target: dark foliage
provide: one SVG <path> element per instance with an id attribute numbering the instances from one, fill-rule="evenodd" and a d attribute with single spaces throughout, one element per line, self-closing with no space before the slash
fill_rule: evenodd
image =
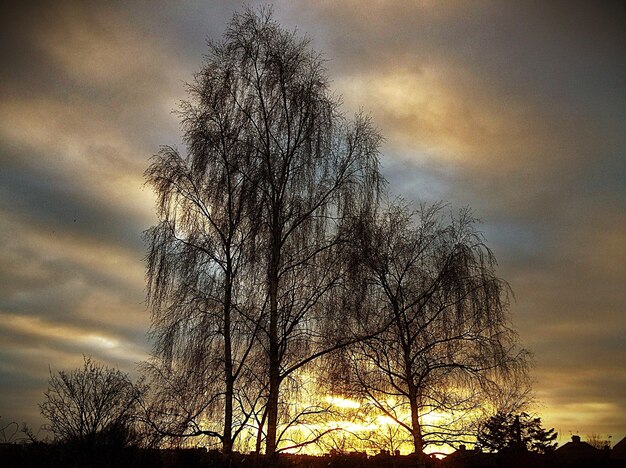
<path id="1" fill-rule="evenodd" d="M 547 430 L 542 427 L 540 418 L 534 418 L 526 413 L 516 415 L 499 412 L 487 420 L 482 426 L 477 436 L 478 446 L 489 451 L 498 452 L 508 448 L 524 448 L 529 451 L 540 453 L 548 453 L 553 451 L 557 445 L 556 441 L 557 435 L 553 428 Z"/>
<path id="2" fill-rule="evenodd" d="M 142 385 L 133 385 L 127 374 L 94 361 L 89 357 L 85 357 L 82 367 L 69 371 L 60 370 L 56 375 L 51 372 L 48 389 L 44 392 L 45 398 L 40 407 L 42 415 L 50 422 L 46 427 L 54 436 L 55 440 L 65 444 L 88 447 L 103 446 L 110 446 L 124 447 L 137 442 L 137 434 L 133 426 L 139 401 L 143 392 Z"/>

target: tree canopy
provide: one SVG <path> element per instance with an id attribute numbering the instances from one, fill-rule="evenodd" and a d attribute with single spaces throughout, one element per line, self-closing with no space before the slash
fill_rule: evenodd
<path id="1" fill-rule="evenodd" d="M 337 100 L 331 95 L 321 56 L 310 48 L 308 41 L 280 28 L 267 10 L 256 14 L 249 10 L 234 16 L 221 43 L 211 44 L 205 64 L 189 88 L 190 98 L 180 109 L 188 154 L 182 156 L 172 147 L 164 147 L 145 174 L 158 195 L 159 224 L 148 231 L 148 297 L 153 313 L 154 358 L 151 365 L 155 376 L 170 382 L 178 378 L 183 386 L 191 372 L 200 388 L 180 407 L 167 409 L 170 434 L 215 436 L 229 450 L 237 434 L 260 410 L 259 437 L 265 438 L 267 453 L 277 450 L 277 425 L 287 406 L 281 404 L 281 384 L 312 360 L 344 345 L 351 337 L 325 333 L 341 311 L 334 307 L 345 290 L 344 254 L 354 220 L 374 211 L 380 185 L 377 154 L 380 136 L 362 115 L 349 122 L 339 112 Z M 223 413 L 224 428 L 212 427 L 205 416 L 217 411 Z"/>
<path id="2" fill-rule="evenodd" d="M 370 402 L 407 432 L 418 454 L 428 444 L 439 444 L 462 439 L 468 430 L 468 422 L 502 385 L 509 385 L 525 368 L 525 352 L 516 348 L 516 336 L 510 328 L 507 315 L 508 285 L 494 274 L 495 260 L 476 227 L 477 221 L 466 208 L 456 216 L 449 215 L 444 205 L 422 205 L 414 212 L 402 204 L 393 204 L 362 230 L 355 246 L 362 256 L 363 277 L 368 289 L 366 302 L 369 314 L 389 324 L 375 336 L 350 348 L 353 385 L 358 395 Z"/>

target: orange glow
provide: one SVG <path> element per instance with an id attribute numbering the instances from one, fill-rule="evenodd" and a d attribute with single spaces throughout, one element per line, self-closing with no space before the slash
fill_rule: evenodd
<path id="1" fill-rule="evenodd" d="M 361 404 L 358 401 L 337 396 L 327 395 L 324 400 L 328 403 L 334 406 L 341 408 L 350 408 L 355 409 L 360 408 Z"/>

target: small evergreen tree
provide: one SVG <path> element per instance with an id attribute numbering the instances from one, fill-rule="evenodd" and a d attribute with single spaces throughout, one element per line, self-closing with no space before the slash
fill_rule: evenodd
<path id="1" fill-rule="evenodd" d="M 499 412 L 487 420 L 481 427 L 477 435 L 477 446 L 491 452 L 498 452 L 507 448 L 520 447 L 533 452 L 546 453 L 553 451 L 557 445 L 556 441 L 557 435 L 553 428 L 547 430 L 542 427 L 540 418 L 534 418 L 527 413 L 515 414 Z"/>

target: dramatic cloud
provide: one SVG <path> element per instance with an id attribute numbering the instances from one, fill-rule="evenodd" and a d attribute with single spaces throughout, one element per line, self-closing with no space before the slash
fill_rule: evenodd
<path id="1" fill-rule="evenodd" d="M 517 297 L 510 310 L 524 344 L 536 354 L 535 386 L 545 420 L 567 436 L 570 431 L 626 436 L 626 367 L 626 294 L 623 286 L 626 275 L 626 112 L 625 9 L 620 2 L 491 2 L 377 1 L 366 4 L 356 1 L 277 2 L 273 9 L 280 22 L 309 36 L 314 46 L 325 53 L 334 91 L 343 96 L 346 114 L 365 109 L 384 135 L 383 164 L 391 192 L 411 200 L 448 200 L 453 207 L 470 205 L 484 221 L 484 232 L 500 263 L 500 274 L 511 283 Z M 153 196 L 143 185 L 143 171 L 160 144 L 181 144 L 177 119 L 171 112 L 185 95 L 184 84 L 201 65 L 207 39 L 217 40 L 240 2 L 29 2 L 1 12 L 0 123 L 0 387 L 0 415 L 6 420 L 38 421 L 36 406 L 51 368 L 74 367 L 86 352 L 131 372 L 151 347 L 144 335 L 150 321 L 145 308 L 141 234 L 153 221 Z"/>

